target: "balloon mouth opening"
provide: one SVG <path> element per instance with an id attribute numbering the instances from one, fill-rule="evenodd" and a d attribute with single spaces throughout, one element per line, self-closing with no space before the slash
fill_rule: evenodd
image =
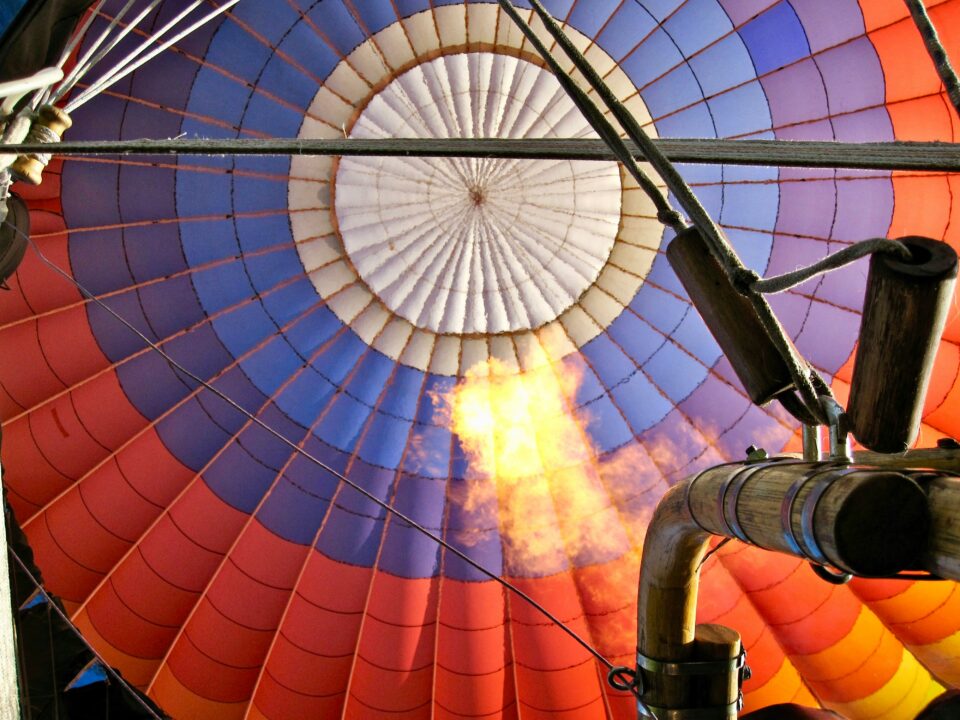
<path id="1" fill-rule="evenodd" d="M 469 199 L 474 208 L 481 208 L 486 202 L 486 193 L 484 189 L 478 186 L 469 187 L 468 193 Z"/>

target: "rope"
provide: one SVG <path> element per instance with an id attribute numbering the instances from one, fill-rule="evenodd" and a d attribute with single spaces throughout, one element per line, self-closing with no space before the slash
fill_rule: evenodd
<path id="1" fill-rule="evenodd" d="M 277 156 L 355 155 L 407 157 L 460 157 L 613 161 L 619 160 L 603 140 L 591 138 L 331 138 L 170 138 L 156 139 L 141 138 L 129 140 L 62 140 L 54 151 L 59 156 L 98 155 L 248 155 Z M 849 143 L 783 140 L 733 140 L 710 138 L 652 138 L 651 142 L 672 162 L 758 166 L 872 169 L 959 172 L 960 168 L 960 144 L 943 142 L 895 141 L 884 143 Z M 0 153 L 25 154 L 47 151 L 34 144 L 12 143 L 0 146 Z M 631 139 L 624 143 L 633 158 L 644 160 L 645 156 Z"/>
<path id="2" fill-rule="evenodd" d="M 567 36 L 539 0 L 530 0 L 532 7 L 548 31 L 575 66 L 585 77 L 626 132 L 629 138 L 634 141 L 677 199 L 703 237 L 712 254 L 716 257 L 732 282 L 750 300 L 764 329 L 786 365 L 804 406 L 818 420 L 818 424 L 827 424 L 817 393 L 810 379 L 811 368 L 799 356 L 769 304 L 763 296 L 751 290 L 747 281 L 755 279 L 739 258 L 692 190 L 673 165 L 652 141 L 632 115 L 619 101 L 595 70 Z M 500 5 L 531 42 L 567 90 L 572 93 L 582 93 L 572 78 L 562 70 L 528 24 L 517 13 L 510 0 L 498 0 Z M 616 141 L 622 143 L 618 135 Z"/>
<path id="3" fill-rule="evenodd" d="M 650 177 L 640 168 L 626 144 L 614 127 L 578 84 L 564 71 L 529 25 L 519 15 L 509 0 L 498 0 L 501 7 L 514 22 L 538 52 L 543 60 L 551 69 L 565 91 L 587 120 L 591 126 L 604 141 L 617 158 L 627 169 L 654 204 L 657 211 L 657 220 L 670 227 L 677 233 L 686 227 L 682 216 L 670 206 L 666 198 Z M 644 149 L 644 154 L 649 157 Z"/>
<path id="4" fill-rule="evenodd" d="M 127 320 L 87 289 L 71 275 L 45 256 L 32 239 L 17 229 L 27 240 L 33 250 L 42 262 L 77 288 L 81 294 L 117 320 L 138 337 L 143 343 L 160 356 L 175 370 L 205 389 L 306 460 L 339 480 L 388 513 L 394 516 L 456 556 L 527 603 L 560 629 L 610 671 L 616 666 L 561 620 L 528 594 L 471 558 L 466 554 L 407 515 L 373 494 L 289 439 L 211 384 L 186 368 Z"/>
<path id="5" fill-rule="evenodd" d="M 821 274 L 840 268 L 872 253 L 885 253 L 896 254 L 905 259 L 910 259 L 910 252 L 901 242 L 887 239 L 874 239 L 856 243 L 826 257 L 807 267 L 773 277 L 753 280 L 750 284 L 750 289 L 756 293 L 775 294 L 785 291 Z"/>
<path id="6" fill-rule="evenodd" d="M 922 0 L 904 0 L 919 31 L 934 65 L 951 101 L 956 113 L 960 116 L 960 82 L 943 45 Z"/>
<path id="7" fill-rule="evenodd" d="M 44 596 L 48 608 L 52 608 L 57 613 L 67 626 L 89 650 L 109 675 L 128 691 L 151 717 L 157 720 L 165 720 L 164 716 L 158 714 L 128 682 L 124 679 L 122 675 L 109 664 L 86 639 L 58 604 L 37 579 L 12 547 L 8 545 L 8 550 L 10 555 L 38 591 Z M 51 660 L 54 658 L 52 637 L 51 639 Z M 58 702 L 56 693 L 54 697 L 55 709 Z"/>

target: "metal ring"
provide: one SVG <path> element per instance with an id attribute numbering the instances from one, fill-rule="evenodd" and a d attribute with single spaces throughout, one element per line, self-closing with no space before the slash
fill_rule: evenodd
<path id="1" fill-rule="evenodd" d="M 747 535 L 743 529 L 738 517 L 737 508 L 739 495 L 748 480 L 757 472 L 775 465 L 780 466 L 787 464 L 807 464 L 807 461 L 790 458 L 779 457 L 751 464 L 728 477 L 721 486 L 720 495 L 718 502 L 722 520 L 727 529 L 729 534 L 745 543 L 756 545 Z"/>
<path id="2" fill-rule="evenodd" d="M 723 675 L 730 674 L 744 667 L 746 655 L 742 646 L 737 657 L 724 660 L 706 661 L 667 662 L 648 657 L 637 651 L 637 664 L 639 668 L 655 674 L 673 676 L 708 675 Z"/>
<path id="3" fill-rule="evenodd" d="M 704 532 L 710 534 L 716 534 L 706 528 L 697 520 L 690 503 L 690 499 L 693 494 L 692 490 L 696 482 L 708 472 L 714 470 L 726 467 L 737 466 L 741 465 L 742 461 L 733 461 L 705 468 L 696 474 L 690 481 L 688 485 L 685 499 L 688 513 L 693 522 Z"/>
<path id="4" fill-rule="evenodd" d="M 815 485 L 811 493 L 807 496 L 801 509 L 801 536 L 803 548 L 808 558 L 821 565 L 832 565 L 831 561 L 827 558 L 820 547 L 815 535 L 814 526 L 814 518 L 817 507 L 825 491 L 832 483 L 821 483 Z M 838 468 L 833 480 L 863 469 L 859 466 L 847 466 Z"/>
<path id="5" fill-rule="evenodd" d="M 796 480 L 788 489 L 781 504 L 781 510 L 780 514 L 782 527 L 786 529 L 786 534 L 784 538 L 791 550 L 798 555 L 804 555 L 805 553 L 798 540 L 793 530 L 792 521 L 793 508 L 797 497 L 804 486 L 811 480 L 819 475 L 835 468 L 836 464 L 831 462 L 825 463 L 816 462 L 811 470 Z"/>

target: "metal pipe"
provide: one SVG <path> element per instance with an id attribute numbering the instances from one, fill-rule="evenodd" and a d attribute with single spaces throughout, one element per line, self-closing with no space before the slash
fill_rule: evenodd
<path id="1" fill-rule="evenodd" d="M 659 503 L 648 530 L 643 551 L 638 598 L 638 674 L 642 680 L 642 702 L 665 711 L 657 718 L 731 718 L 729 707 L 702 707 L 688 675 L 649 671 L 650 659 L 673 667 L 698 662 L 695 619 L 700 566 L 712 535 L 737 539 L 866 577 L 891 575 L 906 569 L 926 568 L 960 579 L 960 478 L 932 474 L 928 471 L 899 471 L 837 462 L 812 462 L 795 458 L 776 458 L 770 461 L 735 463 L 713 467 L 672 488 Z"/>

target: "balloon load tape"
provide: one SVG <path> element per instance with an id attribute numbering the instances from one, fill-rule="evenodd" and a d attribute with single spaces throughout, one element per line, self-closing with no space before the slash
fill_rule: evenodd
<path id="1" fill-rule="evenodd" d="M 712 660 L 676 662 L 665 662 L 637 653 L 638 678 L 642 677 L 643 673 L 673 677 L 701 678 L 713 676 L 722 678 L 736 675 L 739 689 L 751 676 L 750 667 L 746 665 L 746 653 L 742 646 L 737 657 L 724 660 Z M 658 720 L 735 720 L 743 706 L 743 693 L 738 690 L 736 699 L 729 704 L 711 707 L 681 708 L 665 708 L 644 703 L 640 703 L 640 717 L 654 717 Z M 641 679 L 639 691 L 643 691 Z"/>

